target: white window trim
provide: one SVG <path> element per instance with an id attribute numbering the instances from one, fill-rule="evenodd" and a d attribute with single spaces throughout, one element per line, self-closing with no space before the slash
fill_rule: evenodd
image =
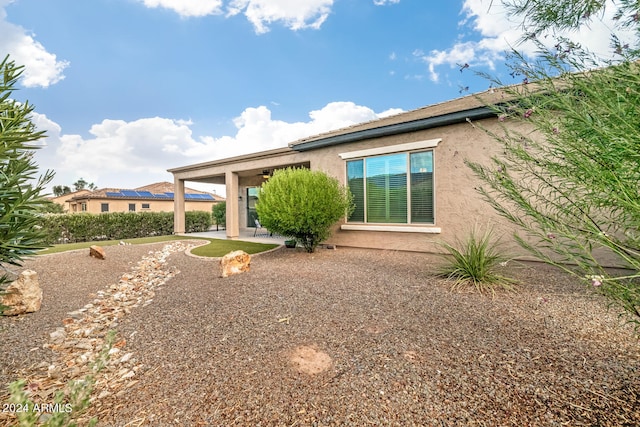
<path id="1" fill-rule="evenodd" d="M 435 148 L 442 141 L 441 137 L 436 139 L 426 140 L 381 147 L 366 149 L 338 154 L 342 160 L 386 154 L 400 152 L 406 152 L 429 148 Z"/>
<path id="2" fill-rule="evenodd" d="M 341 230 L 362 231 L 372 231 L 395 232 L 415 233 L 436 234 L 441 234 L 441 227 L 426 226 L 411 226 L 389 225 L 356 224 L 341 224 Z"/>

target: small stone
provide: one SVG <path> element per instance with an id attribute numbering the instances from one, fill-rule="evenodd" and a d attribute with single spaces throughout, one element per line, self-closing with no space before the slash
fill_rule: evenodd
<path id="1" fill-rule="evenodd" d="M 89 254 L 90 256 L 100 260 L 105 260 L 106 258 L 106 254 L 103 248 L 97 245 L 92 245 L 91 247 L 90 245 L 90 250 Z"/>
<path id="2" fill-rule="evenodd" d="M 50 341 L 55 344 L 59 344 L 65 341 L 66 335 L 64 328 L 60 327 L 50 334 Z"/>
<path id="3" fill-rule="evenodd" d="M 81 341 L 75 345 L 75 348 L 85 350 L 93 350 L 94 347 L 92 343 L 85 341 Z"/>
<path id="4" fill-rule="evenodd" d="M 122 356 L 119 362 L 122 363 L 124 363 L 130 360 L 133 355 L 133 353 L 126 353 L 126 354 Z"/>
<path id="5" fill-rule="evenodd" d="M 103 390 L 98 396 L 98 399 L 102 399 L 112 394 L 111 392 L 107 390 Z"/>
<path id="6" fill-rule="evenodd" d="M 50 378 L 55 379 L 61 376 L 61 368 L 54 365 L 50 365 L 47 370 L 47 373 Z"/>
<path id="7" fill-rule="evenodd" d="M 135 376 L 135 372 L 131 371 L 129 371 L 120 378 L 124 379 L 128 379 L 131 378 Z"/>
<path id="8" fill-rule="evenodd" d="M 3 295 L 0 295 L 0 305 L 8 307 L 1 313 L 8 316 L 24 314 L 38 311 L 40 309 L 42 300 L 42 290 L 39 285 L 37 272 L 30 270 L 24 270 L 19 274 L 18 278 L 7 287 Z"/>

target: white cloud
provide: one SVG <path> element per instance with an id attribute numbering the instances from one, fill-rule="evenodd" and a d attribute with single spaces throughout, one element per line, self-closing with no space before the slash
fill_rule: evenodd
<path id="1" fill-rule="evenodd" d="M 471 30 L 473 34 L 473 40 L 466 40 L 465 35 L 460 35 L 457 41 L 450 48 L 443 50 L 433 50 L 420 58 L 428 65 L 431 81 L 439 81 L 439 66 L 446 65 L 453 68 L 465 63 L 475 66 L 494 68 L 496 62 L 504 60 L 504 53 L 515 47 L 522 53 L 531 57 L 536 54 L 537 47 L 531 42 L 521 43 L 524 33 L 521 21 L 509 17 L 501 1 L 491 0 L 464 0 L 462 12 L 464 19 L 460 22 L 460 26 L 463 31 Z M 576 41 L 593 52 L 606 57 L 610 54 L 610 30 L 616 26 L 613 17 L 614 8 L 610 0 L 606 16 L 597 17 L 587 26 L 575 31 L 561 35 Z M 541 41 L 549 43 L 547 47 L 552 47 L 557 42 L 555 37 L 542 37 Z M 631 32 L 620 33 L 621 40 L 632 40 L 634 36 Z"/>
<path id="2" fill-rule="evenodd" d="M 215 14 L 221 14 L 226 8 L 226 16 L 232 16 L 243 14 L 253 25 L 256 33 L 261 34 L 268 32 L 271 24 L 279 22 L 291 30 L 298 30 L 308 28 L 318 29 L 325 22 L 331 11 L 334 0 L 230 0 L 225 3 L 223 0 L 139 0 L 146 6 L 152 8 L 163 8 L 172 10 L 182 17 L 198 17 Z M 400 0 L 387 0 L 394 4 Z"/>
<path id="3" fill-rule="evenodd" d="M 36 35 L 17 25 L 8 22 L 5 7 L 15 0 L 0 0 L 0 52 L 7 52 L 16 63 L 25 66 L 21 82 L 25 87 L 47 87 L 64 79 L 64 70 L 70 65 L 68 61 L 60 60 L 36 39 Z M 318 29 L 324 23 L 331 11 L 333 0 L 231 0 L 228 5 L 228 17 L 242 12 L 253 25 L 257 33 L 269 32 L 269 25 L 278 22 L 293 30 L 308 28 Z M 148 8 L 165 8 L 173 11 L 182 17 L 199 17 L 215 14 L 223 14 L 224 0 L 138 0 Z"/>
<path id="4" fill-rule="evenodd" d="M 34 39 L 34 35 L 28 33 L 24 28 L 6 21 L 7 16 L 4 8 L 14 0 L 0 0 L 0 52 L 4 52 L 9 54 L 11 59 L 20 65 L 24 65 L 25 69 L 21 81 L 22 84 L 27 87 L 32 87 L 36 86 L 47 87 L 58 82 L 64 78 L 63 71 L 69 64 L 67 61 L 58 61 L 56 55 L 46 51 L 45 47 Z"/>
<path id="5" fill-rule="evenodd" d="M 390 4 L 397 4 L 401 1 L 399 0 L 373 0 L 374 5 L 378 6 L 382 6 Z"/>
<path id="6" fill-rule="evenodd" d="M 172 10 L 182 17 L 200 17 L 209 15 L 220 14 L 222 13 L 222 0 L 142 0 L 144 5 L 150 8 L 164 8 Z"/>
<path id="7" fill-rule="evenodd" d="M 324 23 L 331 11 L 331 7 L 334 0 L 232 0 L 228 6 L 228 14 L 232 16 L 242 12 L 254 26 L 256 33 L 261 34 L 269 31 L 269 24 L 276 22 L 280 22 L 293 31 L 308 28 L 318 29 Z"/>
<path id="8" fill-rule="evenodd" d="M 237 130 L 235 135 L 216 137 L 211 136 L 193 137 L 190 121 L 153 117 L 128 122 L 120 120 L 104 120 L 90 128 L 91 137 L 85 138 L 79 135 L 65 134 L 60 126 L 43 115 L 34 113 L 33 120 L 39 130 L 45 130 L 44 148 L 36 151 L 36 160 L 41 169 L 55 169 L 56 175 L 53 184 L 70 185 L 81 177 L 99 187 L 133 188 L 158 181 L 172 181 L 172 176 L 166 172 L 168 168 L 282 147 L 300 138 L 402 112 L 400 109 L 392 109 L 379 113 L 351 102 L 333 102 L 320 109 L 309 112 L 309 121 L 291 123 L 271 118 L 271 112 L 267 107 L 247 108 L 234 121 Z"/>

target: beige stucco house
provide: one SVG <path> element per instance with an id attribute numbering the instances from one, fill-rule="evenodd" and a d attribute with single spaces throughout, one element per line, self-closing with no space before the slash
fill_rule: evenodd
<path id="1" fill-rule="evenodd" d="M 51 200 L 62 205 L 65 212 L 72 213 L 86 212 L 91 213 L 114 212 L 172 212 L 174 208 L 174 187 L 172 183 L 166 182 L 160 182 L 132 189 L 103 188 L 94 191 L 88 190 L 83 190 L 58 197 Z M 211 212 L 213 205 L 226 200 L 219 195 L 187 188 L 181 197 L 185 200 L 185 211 L 202 211 Z"/>
<path id="2" fill-rule="evenodd" d="M 481 123 L 484 127 L 498 131 L 499 121 L 493 112 L 472 95 L 291 142 L 288 147 L 190 165 L 171 169 L 175 185 L 175 233 L 184 233 L 185 181 L 205 182 L 225 185 L 227 198 L 227 237 L 237 238 L 241 229 L 253 227 L 257 189 L 274 170 L 294 166 L 323 171 L 335 177 L 354 194 L 356 209 L 352 215 L 338 223 L 327 243 L 356 247 L 440 252 L 437 242 L 464 238 L 475 224 L 482 226 L 493 224 L 499 233 L 510 228 L 481 198 L 475 189 L 480 183 L 464 162 L 468 159 L 477 162 L 488 162 L 491 156 L 499 153 L 499 143 L 469 122 Z M 501 94 L 493 91 L 484 95 L 498 101 Z"/>

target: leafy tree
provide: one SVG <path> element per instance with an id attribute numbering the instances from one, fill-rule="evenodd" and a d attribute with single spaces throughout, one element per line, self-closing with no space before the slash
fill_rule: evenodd
<path id="1" fill-rule="evenodd" d="M 216 230 L 220 226 L 226 227 L 226 202 L 220 202 L 222 203 L 217 203 L 213 205 L 212 210 L 212 215 L 216 225 Z"/>
<path id="2" fill-rule="evenodd" d="M 0 290 L 11 280 L 5 265 L 21 265 L 23 258 L 46 246 L 43 242 L 45 236 L 39 225 L 38 209 L 44 204 L 43 192 L 45 187 L 53 177 L 53 171 L 48 171 L 43 175 L 37 176 L 38 168 L 33 158 L 33 150 L 40 147 L 34 143 L 44 136 L 43 132 L 36 131 L 35 127 L 30 118 L 33 108 L 28 102 L 18 102 L 12 98 L 15 86 L 23 70 L 22 66 L 18 66 L 6 56 L 0 63 L 0 265 L 6 272 L 0 277 Z"/>
<path id="3" fill-rule="evenodd" d="M 328 238 L 330 234 L 331 226 L 341 218 L 349 214 L 353 207 L 351 199 L 351 193 L 335 179 L 320 171 L 313 171 L 302 168 L 289 168 L 277 170 L 269 180 L 263 184 L 260 190 L 256 207 L 257 214 L 263 226 L 276 233 L 294 238 L 303 245 L 307 252 L 313 252 L 319 243 Z"/>
<path id="4" fill-rule="evenodd" d="M 468 163 L 485 184 L 479 191 L 500 214 L 519 226 L 527 235 L 516 234 L 517 241 L 534 256 L 578 276 L 602 293 L 640 325 L 640 127 L 640 74 L 638 66 L 638 46 L 623 45 L 615 31 L 630 30 L 637 37 L 640 33 L 640 2 L 622 0 L 617 2 L 557 0 L 505 0 L 512 14 L 522 18 L 528 37 L 538 44 L 540 55 L 533 61 L 516 52 L 512 52 L 511 74 L 521 76 L 531 83 L 503 88 L 513 101 L 496 108 L 500 120 L 516 126 L 504 126 L 500 132 L 491 134 L 504 146 L 504 156 L 494 157 L 491 166 Z M 575 29 L 613 6 L 617 24 L 611 37 L 612 51 L 608 58 L 596 55 L 565 39 L 560 39 L 554 48 L 546 48 L 542 43 L 550 31 Z M 603 255 L 630 269 L 628 275 L 614 277 L 608 274 Z"/>
<path id="5" fill-rule="evenodd" d="M 74 183 L 73 184 L 75 191 L 79 191 L 84 189 L 86 188 L 90 190 L 95 190 L 96 188 L 95 184 L 94 183 L 90 183 L 85 180 L 81 178 Z"/>
<path id="6" fill-rule="evenodd" d="M 62 196 L 62 195 L 71 193 L 72 191 L 70 187 L 65 185 L 55 185 L 57 186 L 53 186 L 52 191 L 53 189 L 53 194 L 57 197 Z"/>

